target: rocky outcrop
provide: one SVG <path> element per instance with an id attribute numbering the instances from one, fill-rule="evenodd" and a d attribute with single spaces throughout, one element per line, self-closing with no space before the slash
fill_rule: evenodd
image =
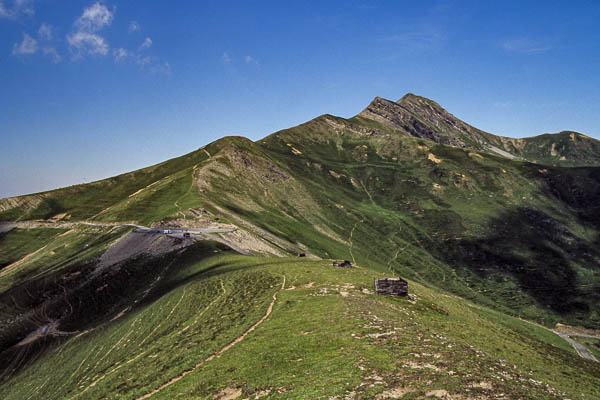
<path id="1" fill-rule="evenodd" d="M 357 117 L 376 121 L 411 136 L 429 140 L 442 144 L 482 151 L 512 159 L 518 159 L 546 165 L 569 166 L 591 166 L 600 165 L 600 142 L 596 140 L 574 132 L 563 132 L 555 134 L 547 134 L 520 139 L 499 136 L 482 131 L 458 119 L 432 100 L 409 93 L 395 102 L 377 96 Z"/>
<path id="2" fill-rule="evenodd" d="M 29 196 L 12 197 L 0 199 L 0 212 L 6 211 L 15 208 L 22 208 L 27 210 L 36 208 L 42 200 L 44 196 L 42 195 L 27 195 Z"/>
<path id="3" fill-rule="evenodd" d="M 414 95 L 408 94 L 396 102 L 377 97 L 357 116 L 374 120 L 405 132 L 409 135 L 430 140 L 442 144 L 482 150 L 484 144 L 487 140 L 486 135 L 490 135 L 463 122 L 450 114 L 435 102 Z"/>

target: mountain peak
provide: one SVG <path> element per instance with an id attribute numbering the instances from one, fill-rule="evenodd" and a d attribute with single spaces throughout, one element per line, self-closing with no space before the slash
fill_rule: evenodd
<path id="1" fill-rule="evenodd" d="M 370 119 L 404 132 L 409 135 L 434 141 L 443 144 L 461 147 L 481 148 L 478 144 L 482 141 L 480 136 L 485 133 L 461 121 L 449 113 L 437 103 L 429 99 L 410 93 L 408 93 L 395 102 L 377 96 L 358 116 L 363 118 Z M 469 138 L 469 143 L 465 143 L 465 137 Z"/>
<path id="2" fill-rule="evenodd" d="M 421 97 L 409 92 L 410 93 L 407 93 L 396 102 L 397 103 L 401 103 L 404 101 L 410 101 L 419 98 L 423 98 Z"/>
<path id="3" fill-rule="evenodd" d="M 435 111 L 438 113 L 447 113 L 447 111 L 434 101 L 425 97 L 419 96 L 409 92 L 395 102 L 382 97 L 376 96 L 364 110 L 358 115 L 366 118 L 379 120 L 382 122 L 376 115 L 382 116 L 382 114 L 386 114 L 386 108 L 388 112 L 393 110 L 400 111 L 400 108 L 413 112 L 417 111 L 417 109 L 428 109 L 431 111 Z"/>

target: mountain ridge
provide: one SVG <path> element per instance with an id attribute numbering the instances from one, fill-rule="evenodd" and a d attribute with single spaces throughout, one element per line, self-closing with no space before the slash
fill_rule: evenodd
<path id="1" fill-rule="evenodd" d="M 389 231 L 404 230 L 398 243 L 413 246 L 416 251 L 427 242 L 428 262 L 452 269 L 458 261 L 467 279 L 483 284 L 488 278 L 478 276 L 477 257 L 491 258 L 497 272 L 517 280 L 528 291 L 529 301 L 544 301 L 550 313 L 577 312 L 581 304 L 595 304 L 599 299 L 580 292 L 576 270 L 582 263 L 592 270 L 596 268 L 594 245 L 598 242 L 600 225 L 594 199 L 600 192 L 598 167 L 569 168 L 523 162 L 491 152 L 465 147 L 465 137 L 482 146 L 498 138 L 456 120 L 435 102 L 410 94 L 395 103 L 377 97 L 374 102 L 401 114 L 396 125 L 370 118 L 370 110 L 348 120 L 326 114 L 300 125 L 274 133 L 256 142 L 240 136 L 224 137 L 183 156 L 149 167 L 96 182 L 35 194 L 0 200 L 0 221 L 50 220 L 148 224 L 153 227 L 193 223 L 197 209 L 206 210 L 221 220 L 239 227 L 238 235 L 224 235 L 237 247 L 277 255 L 307 252 L 324 258 L 334 253 L 344 257 L 348 233 L 361 227 L 347 224 L 373 217 L 374 229 L 361 233 L 382 240 Z M 516 254 L 509 260 L 491 244 L 496 240 L 514 243 L 517 250 L 526 245 L 536 253 L 536 259 L 543 260 L 552 248 L 536 242 L 536 234 L 565 249 L 554 255 L 554 263 L 563 270 L 550 285 L 564 293 L 568 307 L 531 288 L 530 277 L 521 272 L 527 265 L 538 272 L 544 270 L 541 262 L 524 259 Z M 413 136 L 409 131 L 396 127 L 403 121 L 418 122 L 436 134 L 439 141 L 464 140 L 459 147 Z M 520 221 L 529 227 L 519 232 L 505 226 L 501 219 Z M 459 255 L 473 248 L 484 252 L 476 257 Z M 559 275 L 568 272 L 568 285 L 561 289 Z M 522 244 L 513 240 L 526 232 L 530 235 Z M 513 264 L 510 271 L 502 271 L 501 263 Z M 409 267 L 402 270 L 410 277 L 415 273 Z M 572 140 L 571 134 L 565 133 L 559 139 Z M 585 305 L 581 318 L 592 310 Z M 353 252 L 359 252 L 360 244 L 354 244 Z M 461 283 L 461 294 L 469 286 Z M 497 235 L 498 229 L 509 234 Z"/>
<path id="2" fill-rule="evenodd" d="M 142 396 L 164 387 L 164 396 L 218 397 L 225 389 L 251 397 L 304 398 L 355 392 L 358 398 L 389 398 L 386 391 L 409 390 L 419 398 L 431 395 L 432 386 L 461 397 L 505 392 L 508 398 L 588 398 L 598 384 L 598 364 L 579 357 L 568 343 L 536 322 L 548 328 L 560 324 L 600 327 L 600 166 L 564 167 L 520 161 L 487 151 L 443 144 L 414 135 L 387 122 L 357 116 L 347 119 L 325 114 L 298 126 L 276 132 L 255 142 L 243 137 L 224 137 L 185 155 L 149 167 L 99 181 L 0 201 L 0 292 L 0 395 L 17 400 L 35 394 L 48 398 Z M 398 110 L 406 121 L 417 121 L 442 139 L 469 140 L 469 130 L 431 105 L 410 111 Z M 410 299 L 388 299 L 372 295 L 373 278 L 399 275 L 409 282 Z M 265 321 L 244 342 L 217 356 L 258 321 Z M 331 266 L 334 260 L 347 260 L 361 268 L 338 269 Z M 61 383 L 47 394 L 43 390 L 46 375 Z M 256 354 L 270 354 L 269 365 L 257 369 Z M 202 376 L 190 383 L 187 374 Z M 402 103 L 417 101 L 409 95 Z"/>
<path id="3" fill-rule="evenodd" d="M 567 131 L 551 134 L 545 134 L 522 138 L 513 138 L 495 135 L 478 129 L 462 121 L 451 114 L 434 101 L 423 97 L 409 93 L 395 102 L 383 98 L 377 97 L 362 111 L 356 116 L 368 119 L 372 119 L 397 128 L 412 136 L 431 140 L 438 143 L 493 153 L 506 157 L 547 165 L 581 166 L 590 165 L 600 165 L 600 160 L 597 155 L 600 150 L 600 142 L 577 132 Z M 571 143 L 563 138 L 567 135 Z M 589 139 L 584 145 L 580 143 Z"/>
<path id="4" fill-rule="evenodd" d="M 358 119 L 363 119 L 377 122 L 390 126 L 407 135 L 448 145 L 481 151 L 513 159 L 538 163 L 542 165 L 567 166 L 600 166 L 600 141 L 584 134 L 568 130 L 555 133 L 548 133 L 520 138 L 514 138 L 495 135 L 478 129 L 462 121 L 451 114 L 435 101 L 408 92 L 396 102 L 377 96 L 356 116 L 346 119 L 329 114 L 324 114 L 297 126 L 303 126 L 324 119 L 352 121 Z M 459 140 L 453 135 L 447 135 L 447 126 L 439 127 L 435 130 L 411 116 L 419 128 L 410 128 L 397 125 L 372 110 L 381 108 L 381 104 L 393 105 L 396 109 L 400 109 L 413 113 L 415 109 L 423 111 L 423 103 L 427 109 L 432 110 L 450 125 L 464 127 L 464 132 L 458 133 L 467 133 L 467 138 L 472 132 L 472 136 L 467 140 Z M 560 145 L 564 148 L 568 138 L 572 142 L 587 142 L 592 144 L 585 149 L 585 157 L 573 160 L 559 159 L 565 156 L 556 148 Z M 17 200 L 52 192 L 61 188 L 44 191 L 0 198 L 0 213 L 9 209 L 18 207 Z M 541 157 L 529 159 L 520 156 L 534 153 L 521 150 L 527 146 L 533 147 L 535 141 L 538 147 L 542 146 L 546 148 L 546 155 Z M 246 137 L 233 135 L 221 138 L 214 141 L 176 159 L 187 156 L 211 145 L 218 146 L 229 138 L 235 138 L 252 141 Z M 114 177 L 104 178 L 88 183 L 71 185 L 76 186 L 92 184 L 117 177 L 122 177 L 140 171 L 160 166 L 164 161 L 152 166 L 121 174 Z M 266 141 L 269 137 L 293 128 L 288 128 L 272 133 L 254 142 L 258 143 Z M 570 154 L 576 153 L 576 149 L 568 149 Z M 425 113 L 421 112 L 418 117 L 422 118 Z M 418 131 L 425 128 L 425 134 Z"/>

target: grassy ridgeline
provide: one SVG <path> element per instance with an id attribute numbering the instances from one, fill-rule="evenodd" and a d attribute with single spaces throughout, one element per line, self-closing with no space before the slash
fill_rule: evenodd
<path id="1" fill-rule="evenodd" d="M 371 292 L 373 279 L 383 274 L 364 269 L 331 268 L 327 262 L 301 259 L 280 259 L 238 256 L 211 246 L 198 245 L 172 258 L 153 261 L 144 268 L 161 270 L 169 259 L 169 273 L 144 297 L 145 287 L 125 294 L 111 313 L 97 316 L 95 322 L 87 324 L 87 333 L 54 339 L 42 339 L 43 350 L 0 386 L 0 396 L 7 399 L 36 398 L 129 398 L 144 394 L 198 363 L 240 335 L 264 315 L 274 293 L 278 291 L 285 275 L 286 289 L 278 292 L 272 314 L 241 342 L 156 394 L 156 398 L 208 398 L 224 390 L 240 390 L 245 397 L 263 393 L 275 398 L 313 398 L 354 392 L 360 396 L 371 397 L 387 391 L 402 390 L 416 398 L 434 390 L 466 394 L 503 392 L 510 398 L 563 398 L 560 392 L 573 399 L 593 396 L 599 385 L 597 365 L 580 359 L 554 335 L 543 329 L 411 282 L 409 288 L 417 300 L 375 297 Z"/>

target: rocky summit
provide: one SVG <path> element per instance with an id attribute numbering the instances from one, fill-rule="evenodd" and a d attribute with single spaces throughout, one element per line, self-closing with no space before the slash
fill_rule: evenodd
<path id="1" fill-rule="evenodd" d="M 254 142 L 242 137 L 225 137 L 185 155 L 143 169 L 91 183 L 0 200 L 0 397 L 4 399 L 198 398 L 365 399 L 434 398 L 453 399 L 600 399 L 600 142 L 575 131 L 516 139 L 489 134 L 460 120 L 431 100 L 408 93 L 396 102 L 377 97 L 354 118 L 342 118 L 327 114 Z M 402 296 L 381 296 L 374 282 L 402 282 Z"/>

